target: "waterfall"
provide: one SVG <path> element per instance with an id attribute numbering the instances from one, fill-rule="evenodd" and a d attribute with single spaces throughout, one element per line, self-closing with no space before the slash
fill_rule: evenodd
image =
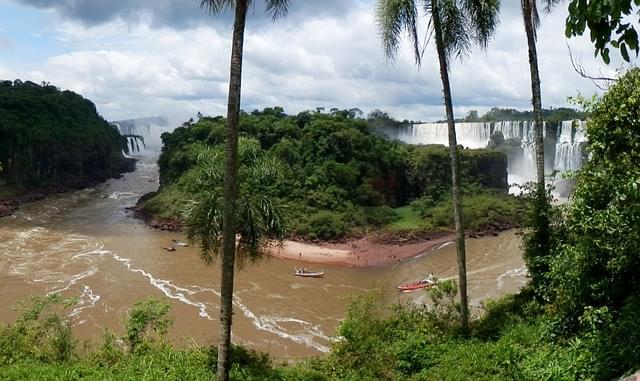
<path id="1" fill-rule="evenodd" d="M 523 144 L 523 149 L 525 144 L 530 145 L 534 144 L 534 133 L 533 122 L 529 121 L 502 121 L 498 122 L 460 122 L 456 123 L 456 127 L 457 143 L 467 148 L 485 148 L 493 134 L 498 131 L 502 133 L 505 139 L 519 139 Z M 423 123 L 402 128 L 398 134 L 398 139 L 409 144 L 437 144 L 448 145 L 448 132 L 446 123 Z M 544 136 L 546 136 L 546 122 L 544 123 L 545 129 Z"/>
<path id="2" fill-rule="evenodd" d="M 556 144 L 554 163 L 554 170 L 561 172 L 579 170 L 583 164 L 583 147 L 587 140 L 585 133 L 586 131 L 586 121 L 563 121 L 558 130 L 558 136 Z"/>
<path id="3" fill-rule="evenodd" d="M 529 181 L 535 181 L 536 177 L 534 126 L 533 121 L 501 121 L 490 123 L 474 123 L 464 122 L 456 123 L 456 131 L 459 144 L 467 148 L 486 148 L 492 135 L 500 131 L 506 140 L 513 139 L 519 140 L 523 155 L 509 155 L 509 183 L 515 183 L 522 184 Z M 546 170 L 555 170 L 561 172 L 581 169 L 583 162 L 583 147 L 587 141 L 584 121 L 564 121 L 557 127 L 557 140 L 554 153 L 553 146 L 545 148 L 551 152 L 545 151 L 545 155 L 554 158 L 553 169 L 550 162 Z M 448 145 L 447 123 L 424 123 L 403 127 L 399 129 L 395 138 L 410 144 L 437 144 Z M 543 130 L 543 137 L 547 135 L 546 121 Z"/>
<path id="4" fill-rule="evenodd" d="M 144 118 L 130 119 L 111 122 L 121 135 L 126 137 L 135 136 L 140 137 L 134 142 L 128 141 L 131 152 L 153 151 L 158 153 L 162 147 L 161 133 L 174 130 L 165 117 L 146 117 Z"/>
<path id="5" fill-rule="evenodd" d="M 142 152 L 140 145 L 141 142 L 144 149 L 145 145 L 145 144 L 144 140 L 142 136 L 134 135 L 124 135 L 127 139 L 130 154 L 141 154 Z"/>
<path id="6" fill-rule="evenodd" d="M 162 145 L 160 135 L 166 131 L 171 131 L 168 127 L 168 122 L 164 119 L 160 117 L 135 119 L 111 122 L 113 126 L 121 135 L 127 139 L 127 150 L 129 155 L 134 155 L 138 156 L 145 155 L 152 151 L 159 151 Z M 126 157 L 128 153 L 123 152 Z"/>
<path id="7" fill-rule="evenodd" d="M 427 123 L 423 124 L 417 124 L 402 129 L 398 135 L 398 139 L 410 144 L 439 144 L 448 146 L 449 142 L 448 137 L 448 128 L 447 123 Z M 491 136 L 491 123 L 456 123 L 456 129 L 457 143 L 469 148 L 485 148 Z"/>

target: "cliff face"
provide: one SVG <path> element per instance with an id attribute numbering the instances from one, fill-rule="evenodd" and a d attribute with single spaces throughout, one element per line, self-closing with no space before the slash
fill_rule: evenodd
<path id="1" fill-rule="evenodd" d="M 98 114 L 94 104 L 81 96 L 70 91 L 62 91 L 53 86 L 18 81 L 0 81 L 0 162 L 2 166 L 0 173 L 0 186 L 29 191 L 63 190 L 82 187 L 99 182 L 133 168 L 131 160 L 125 158 L 122 153 L 126 146 L 126 139 L 114 128 Z"/>
<path id="2" fill-rule="evenodd" d="M 470 179 L 485 187 L 508 191 L 507 171 L 508 165 L 507 156 L 503 153 L 498 151 L 486 149 L 481 149 L 477 150 L 468 150 L 462 153 L 461 164 L 465 175 Z"/>
<path id="3" fill-rule="evenodd" d="M 448 148 L 440 145 L 414 147 L 410 154 L 408 174 L 412 197 L 420 197 L 426 195 L 438 195 L 448 191 L 451 186 L 451 177 L 450 160 Z M 491 188 L 506 192 L 508 191 L 507 174 L 508 163 L 506 154 L 495 150 L 485 149 L 470 150 L 466 149 L 459 151 L 461 155 L 461 171 L 463 182 L 467 184 L 476 184 L 484 187 Z"/>

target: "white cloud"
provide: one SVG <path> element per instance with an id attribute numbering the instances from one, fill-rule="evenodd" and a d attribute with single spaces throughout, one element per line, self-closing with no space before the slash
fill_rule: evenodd
<path id="1" fill-rule="evenodd" d="M 444 113 L 438 65 L 432 49 L 427 51 L 422 67 L 417 69 L 408 46 L 402 46 L 394 66 L 385 63 L 376 28 L 372 3 L 354 3 L 341 14 L 324 13 L 314 18 L 295 16 L 278 23 L 247 28 L 244 59 L 242 107 L 247 110 L 278 105 L 291 114 L 318 106 L 345 108 L 358 107 L 367 112 L 377 107 L 400 119 L 429 120 L 441 118 Z M 206 114 L 225 113 L 231 32 L 212 25 L 202 24 L 178 30 L 155 25 L 152 17 L 142 15 L 133 24 L 120 17 L 91 26 L 63 19 L 54 26 L 54 37 L 68 48 L 67 52 L 51 56 L 33 71 L 23 72 L 20 68 L 0 69 L 0 77 L 19 76 L 39 82 L 48 81 L 60 87 L 73 89 L 94 101 L 102 115 L 113 120 L 152 115 L 168 115 L 176 124 L 200 111 Z M 484 111 L 493 106 L 528 108 L 530 101 L 529 71 L 525 36 L 518 7 L 506 7 L 498 33 L 486 52 L 477 51 L 460 61 L 452 61 L 451 79 L 457 116 L 462 116 L 471 109 Z M 559 10 L 543 19 L 538 44 L 544 106 L 564 106 L 566 97 L 580 91 L 589 95 L 595 91 L 594 86 L 574 73 L 570 64 L 562 28 L 566 11 Z M 575 53 L 584 55 L 589 70 L 597 72 L 600 65 L 593 58 L 590 42 L 584 38 L 570 41 Z"/>

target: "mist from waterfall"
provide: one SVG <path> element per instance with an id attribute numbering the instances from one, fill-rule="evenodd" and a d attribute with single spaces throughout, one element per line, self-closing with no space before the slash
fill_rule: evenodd
<path id="1" fill-rule="evenodd" d="M 502 121 L 498 122 L 462 122 L 456 123 L 456 134 L 458 144 L 468 148 L 486 148 L 492 136 L 497 132 L 501 132 L 505 140 L 515 139 L 520 142 L 521 154 L 517 155 L 509 155 L 509 183 L 523 184 L 529 181 L 535 181 L 536 173 L 534 135 L 534 123 L 530 121 Z M 557 137 L 555 147 L 545 146 L 545 156 L 554 158 L 552 164 L 550 160 L 546 162 L 545 171 L 548 175 L 581 169 L 584 159 L 583 148 L 587 141 L 586 132 L 586 121 L 571 120 L 560 123 L 557 128 Z M 404 126 L 397 129 L 395 133 L 385 132 L 390 137 L 411 144 L 421 145 L 434 144 L 448 145 L 447 123 L 424 123 Z M 545 138 L 547 133 L 547 124 L 545 123 L 543 131 Z"/>
<path id="2" fill-rule="evenodd" d="M 128 145 L 129 155 L 139 156 L 149 154 L 156 154 L 160 152 L 162 146 L 161 133 L 173 131 L 173 127 L 169 127 L 168 121 L 163 117 L 150 117 L 116 121 L 110 122 L 117 128 L 121 135 L 127 137 Z"/>

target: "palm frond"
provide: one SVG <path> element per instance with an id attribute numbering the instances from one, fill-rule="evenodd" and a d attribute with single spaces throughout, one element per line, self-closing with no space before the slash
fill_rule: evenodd
<path id="1" fill-rule="evenodd" d="M 282 208 L 267 197 L 258 195 L 247 195 L 238 199 L 237 206 L 237 221 L 238 225 L 237 230 L 240 235 L 237 254 L 237 263 L 239 267 L 248 261 L 255 261 L 267 255 L 270 247 L 275 243 L 281 245 L 286 232 L 281 215 Z"/>
<path id="2" fill-rule="evenodd" d="M 438 0 L 438 4 L 437 8 L 439 15 L 432 15 L 432 17 L 439 17 L 442 29 L 443 41 L 444 47 L 448 57 L 458 57 L 469 52 L 471 47 L 471 41 L 472 31 L 470 23 L 463 10 L 456 0 Z"/>
<path id="3" fill-rule="evenodd" d="M 481 48 L 486 49 L 488 42 L 493 35 L 499 22 L 499 16 L 500 0 L 464 0 L 463 6 L 473 32 L 475 41 Z M 557 0 L 548 0 L 551 1 L 559 1 Z"/>
<path id="4" fill-rule="evenodd" d="M 544 11 L 547 13 L 550 13 L 553 9 L 557 5 L 563 2 L 563 0 L 543 0 L 544 7 Z"/>
<path id="5" fill-rule="evenodd" d="M 386 58 L 391 61 L 395 60 L 400 44 L 403 32 L 406 32 L 411 42 L 415 60 L 419 66 L 421 62 L 421 54 L 417 29 L 417 6 L 415 1 L 411 0 L 378 0 L 376 13 L 376 17 L 378 28 Z"/>
<path id="6" fill-rule="evenodd" d="M 202 259 L 208 264 L 212 263 L 221 252 L 223 240 L 222 239 L 222 228 L 223 216 L 222 203 L 214 194 L 208 193 L 199 199 L 188 202 L 183 212 L 186 230 L 187 239 L 191 242 L 199 246 Z"/>
<path id="7" fill-rule="evenodd" d="M 238 143 L 238 162 L 242 164 L 246 164 L 253 163 L 260 154 L 261 150 L 261 146 L 259 141 L 254 138 L 249 138 L 244 136 L 240 136 Z"/>
<path id="8" fill-rule="evenodd" d="M 209 14 L 217 14 L 221 12 L 226 8 L 232 8 L 235 2 L 234 0 L 200 0 L 200 7 L 204 10 Z"/>
<path id="9" fill-rule="evenodd" d="M 284 18 L 287 15 L 290 2 L 289 0 L 266 0 L 266 10 L 268 14 L 271 14 L 273 22 L 274 21 Z"/>
<path id="10" fill-rule="evenodd" d="M 224 162 L 223 151 L 209 148 L 198 154 L 196 166 L 193 170 L 196 184 L 201 187 L 210 188 L 218 186 L 221 186 L 224 180 Z"/>
<path id="11" fill-rule="evenodd" d="M 282 177 L 284 172 L 285 166 L 283 162 L 274 156 L 268 155 L 263 155 L 257 159 L 248 169 L 249 173 L 248 180 L 255 184 L 269 184 Z"/>

